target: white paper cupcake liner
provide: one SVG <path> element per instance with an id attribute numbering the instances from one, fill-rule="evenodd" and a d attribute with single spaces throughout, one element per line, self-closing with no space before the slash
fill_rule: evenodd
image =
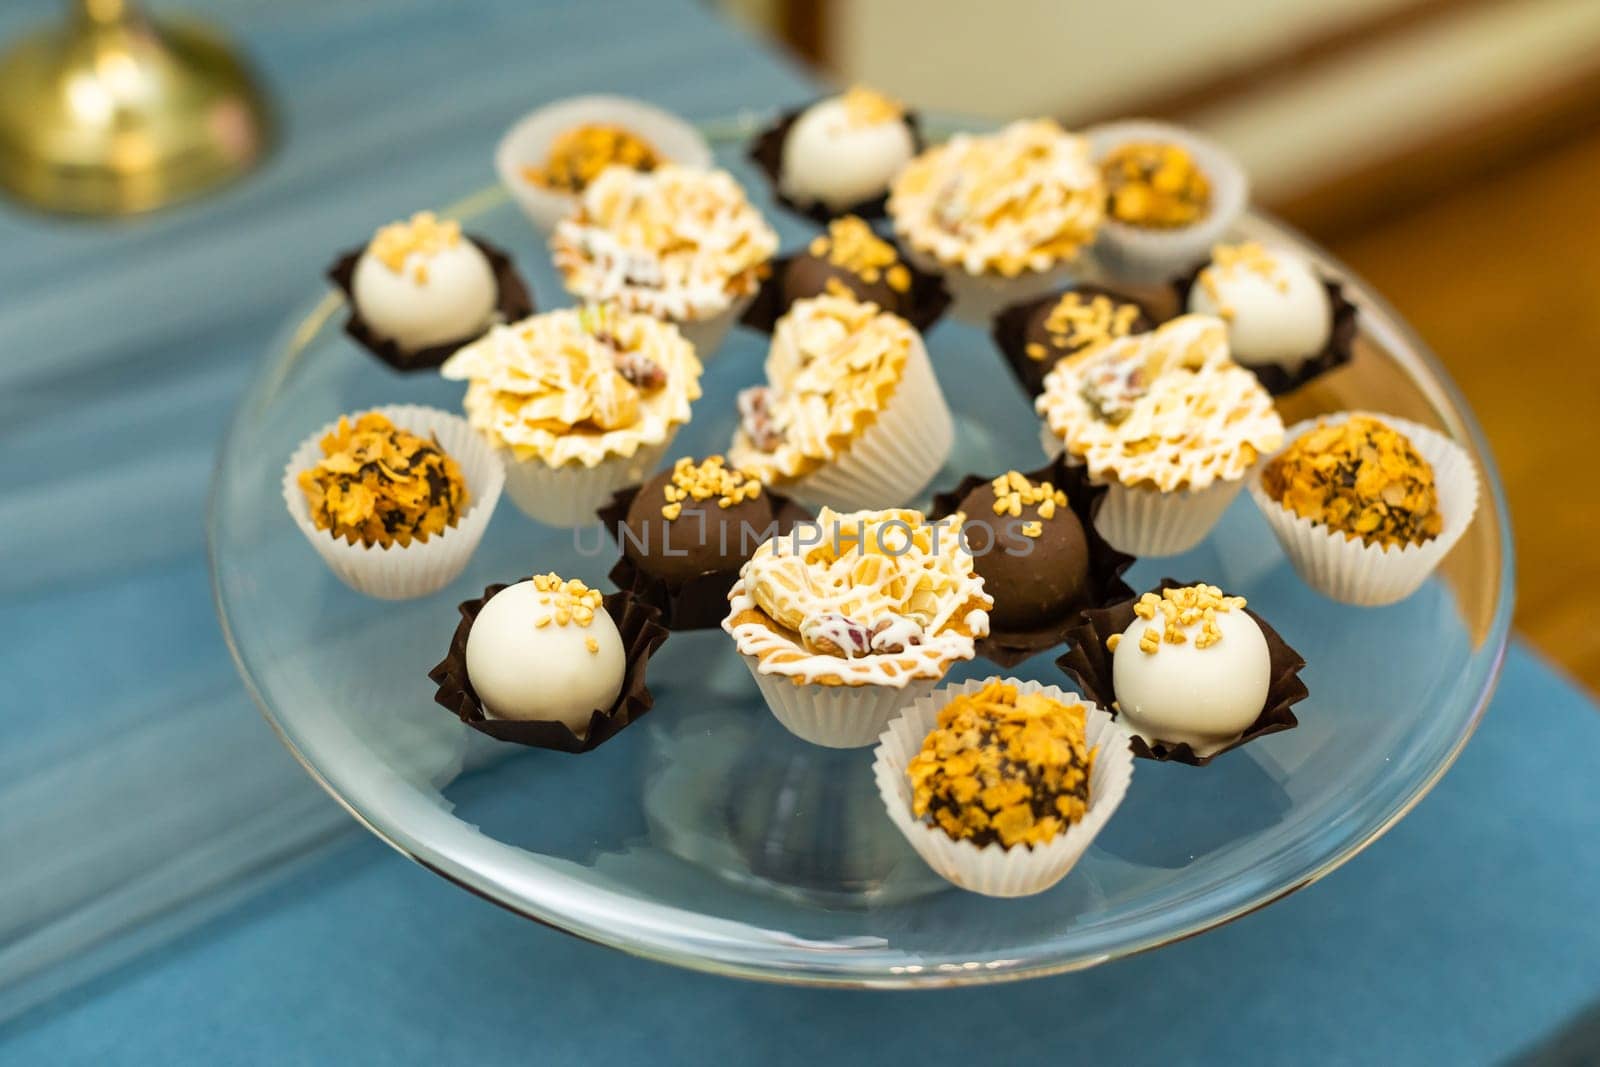
<path id="1" fill-rule="evenodd" d="M 633 456 L 612 455 L 591 468 L 571 462 L 555 468 L 536 457 L 522 460 L 506 457 L 506 493 L 521 511 L 538 522 L 554 527 L 575 528 L 599 521 L 596 512 L 619 490 L 643 482 L 661 462 L 676 435 L 675 427 L 659 445 L 641 445 Z"/>
<path id="2" fill-rule="evenodd" d="M 1357 414 L 1369 414 L 1404 434 L 1433 468 L 1443 526 L 1439 535 L 1428 542 L 1400 547 L 1370 546 L 1301 517 L 1268 496 L 1262 485 L 1259 469 L 1249 480 L 1251 494 L 1297 572 L 1313 589 L 1335 600 L 1352 605 L 1372 607 L 1395 603 L 1415 593 L 1459 540 L 1476 514 L 1480 489 L 1476 468 L 1467 452 L 1446 436 L 1424 426 L 1392 416 L 1366 412 L 1342 412 L 1335 415 L 1306 420 L 1287 429 L 1284 448 L 1321 423 L 1338 424 Z"/>
<path id="3" fill-rule="evenodd" d="M 1007 307 L 1065 288 L 1075 280 L 1091 276 L 1096 272 L 1086 248 L 1077 259 L 1042 271 L 1025 271 L 1015 277 L 1008 278 L 997 274 L 971 274 L 957 266 L 946 265 L 923 252 L 907 247 L 905 253 L 908 260 L 921 271 L 941 277 L 951 297 L 949 314 L 958 320 L 988 329 L 994 317 Z"/>
<path id="4" fill-rule="evenodd" d="M 454 526 L 423 541 L 385 547 L 350 544 L 313 524 L 304 493 L 297 483 L 298 474 L 322 459 L 321 439 L 336 429 L 337 421 L 327 424 L 300 444 L 285 467 L 281 491 L 292 519 L 331 570 L 351 588 L 378 599 L 397 600 L 420 597 L 439 591 L 461 574 L 481 540 L 507 479 L 504 467 L 493 447 L 471 428 L 465 419 L 433 408 L 411 405 L 393 405 L 369 409 L 385 416 L 398 427 L 423 436 L 435 436 L 441 448 L 459 464 L 470 496 L 467 509 Z"/>
<path id="5" fill-rule="evenodd" d="M 730 330 L 754 299 L 754 293 L 734 299 L 727 308 L 713 316 L 698 320 L 672 320 L 684 338 L 689 341 L 701 361 L 706 362 L 719 350 Z"/>
<path id="6" fill-rule="evenodd" d="M 844 452 L 815 471 L 774 488 L 797 501 L 815 507 L 825 505 L 842 512 L 899 507 L 913 501 L 943 466 L 954 441 L 953 419 L 919 337 L 913 343 L 900 383 L 876 418 Z"/>
<path id="7" fill-rule="evenodd" d="M 1176 556 L 1195 547 L 1205 539 L 1246 484 L 1246 479 L 1217 480 L 1205 489 L 1167 492 L 1146 488 L 1133 488 L 1112 481 L 1096 516 L 1095 527 L 1110 545 L 1123 552 L 1140 557 Z M 1042 425 L 1040 441 L 1047 457 L 1053 459 L 1063 453 L 1063 443 L 1046 425 Z M 1074 456 L 1066 457 L 1069 464 L 1080 465 Z"/>
<path id="8" fill-rule="evenodd" d="M 874 744 L 890 721 L 910 702 L 932 692 L 938 679 L 912 679 L 902 688 L 872 685 L 848 686 L 843 685 L 795 684 L 788 675 L 760 673 L 758 657 L 742 656 L 775 718 L 796 737 L 819 746 L 838 749 L 859 748 Z"/>
<path id="9" fill-rule="evenodd" d="M 1211 183 L 1211 203 L 1206 217 L 1193 225 L 1169 230 L 1137 227 L 1108 218 L 1102 223 L 1095 248 L 1098 265 L 1107 280 L 1144 283 L 1163 282 L 1186 271 L 1208 257 L 1212 246 L 1223 239 L 1248 205 L 1249 181 L 1245 170 L 1231 154 L 1213 142 L 1185 128 L 1151 120 L 1127 120 L 1096 126 L 1084 131 L 1097 162 L 1117 146 L 1131 142 L 1150 141 L 1177 144 L 1192 155 Z"/>
<path id="10" fill-rule="evenodd" d="M 560 134 L 583 124 L 606 124 L 619 126 L 637 134 L 670 161 L 697 167 L 709 167 L 713 160 L 708 144 L 695 128 L 675 115 L 640 101 L 618 96 L 590 95 L 563 100 L 529 113 L 506 132 L 496 148 L 495 163 L 499 179 L 539 232 L 548 234 L 577 202 L 572 193 L 546 189 L 529 182 L 522 174 L 522 167 L 545 163 L 551 143 Z"/>
<path id="11" fill-rule="evenodd" d="M 914 817 L 908 766 L 936 725 L 939 711 L 955 696 L 977 692 L 997 678 L 946 687 L 913 702 L 884 731 L 875 754 L 874 774 L 887 814 L 913 848 L 936 873 L 963 889 L 993 897 L 1022 897 L 1047 890 L 1069 873 L 1125 796 L 1132 776 L 1133 764 L 1129 732 L 1100 707 L 1076 694 L 1032 681 L 1009 680 L 1022 693 L 1042 693 L 1056 699 L 1087 704 L 1086 740 L 1091 749 L 1098 748 L 1090 776 L 1090 799 L 1085 817 L 1045 846 L 1003 848 L 998 842 L 980 848 L 970 841 L 953 839 L 941 829 Z"/>

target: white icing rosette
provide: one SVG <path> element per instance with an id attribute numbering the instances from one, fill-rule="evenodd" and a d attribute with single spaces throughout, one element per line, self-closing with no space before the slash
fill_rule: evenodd
<path id="1" fill-rule="evenodd" d="M 554 138 L 576 127 L 593 124 L 619 127 L 635 134 L 668 161 L 696 167 L 710 166 L 713 158 L 707 142 L 692 125 L 664 110 L 630 98 L 611 95 L 586 95 L 558 101 L 530 112 L 504 133 L 495 151 L 495 165 L 501 183 L 539 231 L 546 234 L 572 209 L 578 199 L 573 193 L 545 188 L 526 179 L 523 167 L 544 165 Z"/>
<path id="2" fill-rule="evenodd" d="M 812 507 L 827 506 L 842 512 L 900 506 L 913 500 L 941 469 L 954 443 L 953 420 L 919 335 L 914 339 L 899 384 L 872 423 L 833 459 L 812 472 L 779 487 L 784 494 Z"/>
<path id="3" fill-rule="evenodd" d="M 442 450 L 459 464 L 469 495 L 468 506 L 455 525 L 425 540 L 413 540 L 410 545 L 373 546 L 348 542 L 316 527 L 297 479 L 300 472 L 314 466 L 323 456 L 320 441 L 337 428 L 337 420 L 322 427 L 303 441 L 285 466 L 281 491 L 291 518 L 332 571 L 351 588 L 375 598 L 390 600 L 418 598 L 441 590 L 461 574 L 481 540 L 505 483 L 505 470 L 495 449 L 461 417 L 420 405 L 393 405 L 368 409 L 387 417 L 394 425 L 423 437 L 434 437 Z"/>
<path id="4" fill-rule="evenodd" d="M 1076 694 L 1032 681 L 1006 680 L 1024 694 L 1041 693 L 1054 699 L 1087 704 L 1086 743 L 1096 753 L 1090 775 L 1088 807 L 1084 817 L 1046 845 L 1004 847 L 997 842 L 980 848 L 970 841 L 953 839 L 940 828 L 914 817 L 908 766 L 936 725 L 939 712 L 955 696 L 976 693 L 998 677 L 952 685 L 915 700 L 883 733 L 875 753 L 874 774 L 888 816 L 916 852 L 937 873 L 962 889 L 993 897 L 1022 897 L 1046 891 L 1070 872 L 1125 796 L 1132 776 L 1133 762 L 1129 732 L 1103 709 Z"/>
<path id="5" fill-rule="evenodd" d="M 1245 210 L 1249 197 L 1249 177 L 1233 155 L 1213 142 L 1183 127 L 1152 120 L 1135 119 L 1098 125 L 1084 131 L 1097 164 L 1114 148 L 1128 143 L 1147 142 L 1175 144 L 1189 152 L 1211 184 L 1211 197 L 1206 216 L 1191 225 L 1172 228 L 1139 227 L 1118 221 L 1108 214 L 1100 228 L 1095 249 L 1096 262 L 1103 276 L 1114 281 L 1154 283 L 1166 281 L 1206 259 L 1213 245 L 1224 238 Z"/>
<path id="6" fill-rule="evenodd" d="M 1357 606 L 1374 607 L 1395 603 L 1415 593 L 1460 539 L 1475 516 L 1480 492 L 1478 473 L 1468 453 L 1445 435 L 1416 423 L 1388 415 L 1356 411 L 1309 419 L 1288 428 L 1285 447 L 1319 425 L 1337 425 L 1359 414 L 1378 419 L 1405 436 L 1433 468 L 1440 513 L 1444 522 L 1440 534 L 1429 541 L 1397 547 L 1370 545 L 1299 516 L 1267 495 L 1259 468 L 1249 483 L 1251 494 L 1297 572 L 1313 588 L 1332 599 Z"/>

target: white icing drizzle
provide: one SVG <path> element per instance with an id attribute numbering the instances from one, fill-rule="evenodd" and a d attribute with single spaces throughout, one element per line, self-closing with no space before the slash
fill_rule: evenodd
<path id="1" fill-rule="evenodd" d="M 913 344 L 921 343 L 915 331 L 904 319 L 847 296 L 825 295 L 796 302 L 776 325 L 765 366 L 769 385 L 756 412 L 754 395 L 740 397 L 742 424 L 729 448 L 729 461 L 768 480 L 799 477 L 838 455 L 872 422 L 897 388 Z M 776 444 L 767 449 L 747 429 L 751 419 L 760 416 Z"/>
<path id="2" fill-rule="evenodd" d="M 742 568 L 740 578 L 729 594 L 730 612 L 723 624 L 742 654 L 758 658 L 761 673 L 784 675 L 803 685 L 834 678 L 844 683 L 902 687 L 913 678 L 941 678 L 951 662 L 974 656 L 974 639 L 988 633 L 991 602 L 957 533 L 961 516 L 939 526 L 928 524 L 920 512 L 905 509 L 838 514 L 824 507 L 812 532 L 823 540 L 787 534 L 764 542 Z M 812 651 L 804 642 L 820 637 L 852 654 L 841 656 Z M 759 617 L 733 621 L 747 611 Z"/>
<path id="3" fill-rule="evenodd" d="M 459 350 L 440 368 L 443 378 L 469 381 L 464 403 L 470 425 L 522 459 L 539 458 L 553 466 L 576 462 L 591 468 L 611 455 L 631 456 L 642 446 L 660 444 L 676 426 L 689 420 L 692 401 L 699 398 L 701 365 L 692 348 L 672 325 L 643 314 L 600 308 L 566 309 L 539 314 L 510 325 L 494 327 L 485 337 Z M 636 389 L 619 372 L 619 355 L 647 360 L 662 371 L 665 381 L 658 389 Z"/>
<path id="4" fill-rule="evenodd" d="M 989 136 L 957 135 L 942 145 L 928 149 L 906 166 L 895 180 L 888 203 L 896 231 L 915 248 L 948 265 L 957 265 L 973 275 L 993 271 L 1012 278 L 1026 270 L 1041 271 L 1075 258 L 1081 247 L 1093 241 L 1104 214 L 1104 186 L 1085 139 L 1066 132 L 1052 120 L 1017 121 Z"/>
<path id="5" fill-rule="evenodd" d="M 736 181 L 724 171 L 691 168 L 668 164 L 647 173 L 620 166 L 608 167 L 585 189 L 577 212 L 557 225 L 551 239 L 552 254 L 570 292 L 588 301 L 613 301 L 630 310 L 683 320 L 707 318 L 721 312 L 737 297 L 753 292 L 759 281 L 758 271 L 778 249 L 777 235 L 746 198 Z"/>
<path id="6" fill-rule="evenodd" d="M 1275 450 L 1282 443 L 1283 425 L 1271 398 L 1252 373 L 1229 358 L 1226 324 L 1212 316 L 1184 315 L 1150 333 L 1115 340 L 1097 349 L 1059 361 L 1046 377 L 1036 408 L 1071 456 L 1086 464 L 1092 477 L 1132 486 L 1150 484 L 1163 491 L 1206 488 L 1216 481 L 1241 479 L 1261 455 Z"/>

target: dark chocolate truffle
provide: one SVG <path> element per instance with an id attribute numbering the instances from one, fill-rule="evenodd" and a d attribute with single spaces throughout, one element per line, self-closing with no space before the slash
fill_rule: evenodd
<path id="1" fill-rule="evenodd" d="M 1110 290 L 1085 285 L 1012 307 L 996 320 L 995 337 L 1022 386 L 1033 396 L 1042 391 L 1044 378 L 1059 359 L 1087 351 L 1116 338 L 1148 332 L 1156 323 L 1140 304 Z"/>
<path id="2" fill-rule="evenodd" d="M 784 307 L 798 300 L 824 294 L 848 294 L 906 318 L 912 309 L 914 279 L 911 269 L 902 261 L 893 245 L 874 234 L 866 222 L 855 216 L 846 216 L 830 222 L 828 232 L 813 238 L 804 253 L 794 256 L 788 263 L 781 280 Z"/>
<path id="3" fill-rule="evenodd" d="M 675 588 L 702 574 L 737 570 L 752 550 L 772 532 L 767 529 L 775 520 L 774 503 L 757 479 L 736 468 L 728 467 L 721 456 L 713 456 L 698 464 L 686 457 L 648 481 L 634 497 L 628 509 L 622 538 L 624 554 L 644 573 Z"/>
<path id="4" fill-rule="evenodd" d="M 995 531 L 990 544 L 986 545 L 968 529 L 976 570 L 995 603 L 989 614 L 994 631 L 1028 631 L 1048 624 L 1089 600 L 1089 548 L 1082 524 L 1069 505 L 1064 491 L 1048 482 L 1035 483 L 1014 470 L 969 491 L 958 504 L 968 523 L 985 522 Z"/>

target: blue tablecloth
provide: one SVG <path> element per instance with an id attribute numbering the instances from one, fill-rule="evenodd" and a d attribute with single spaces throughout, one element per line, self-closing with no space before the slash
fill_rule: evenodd
<path id="1" fill-rule="evenodd" d="M 944 1063 L 1488 1063 L 1562 1044 L 1577 1064 L 1600 1058 L 1600 1025 L 1585 1017 L 1600 989 L 1600 927 L 1593 910 L 1600 881 L 1600 806 L 1582 755 L 1600 747 L 1600 719 L 1586 699 L 1525 650 L 1512 653 L 1496 704 L 1456 768 L 1404 822 L 1327 880 L 1229 926 L 1147 955 L 1056 978 L 970 990 L 894 993 L 781 988 L 681 972 L 577 941 L 499 910 L 366 840 L 343 848 L 228 916 L 0 1032 L 0 1061 L 22 1063 L 717 1063 L 939 1062 Z"/>
<path id="2" fill-rule="evenodd" d="M 330 1062 L 810 1059 L 841 1050 L 867 1058 L 1039 1058 L 1484 1061 L 1540 1045 L 1582 1024 L 1600 969 L 1593 840 L 1600 817 L 1580 757 L 1600 740 L 1592 706 L 1526 653 L 1514 652 L 1497 706 L 1459 767 L 1407 822 L 1326 883 L 1229 928 L 1136 960 L 1031 985 L 912 995 L 782 990 L 684 974 L 584 945 L 495 910 L 360 837 L 278 746 L 244 697 L 216 633 L 203 561 L 202 504 L 213 448 L 255 357 L 337 248 L 386 219 L 492 181 L 487 147 L 514 116 L 544 98 L 602 88 L 642 94 L 696 117 L 802 99 L 810 90 L 797 72 L 693 3 L 476 3 L 217 0 L 207 8 L 250 42 L 283 105 L 287 143 L 259 175 L 214 199 L 155 219 L 110 226 L 67 224 L 0 208 L 0 443 L 9 462 L 0 514 L 0 668 L 9 685 L 0 730 L 0 1017 L 101 972 L 0 1029 L 0 1062 Z M 56 9 L 41 0 L 0 10 L 0 40 Z"/>

